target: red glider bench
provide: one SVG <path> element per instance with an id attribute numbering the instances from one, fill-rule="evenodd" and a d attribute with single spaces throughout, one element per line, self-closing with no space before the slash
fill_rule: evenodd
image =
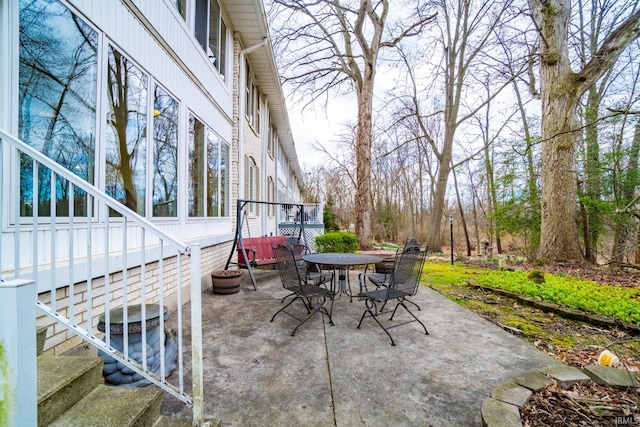
<path id="1" fill-rule="evenodd" d="M 251 267 L 270 265 L 276 264 L 277 261 L 273 252 L 272 245 L 275 244 L 281 244 L 288 245 L 289 241 L 287 236 L 266 236 L 262 237 L 244 238 L 242 239 L 248 260 L 245 258 L 239 241 L 237 244 L 237 250 L 238 266 L 242 268 L 246 268 L 249 261 Z"/>

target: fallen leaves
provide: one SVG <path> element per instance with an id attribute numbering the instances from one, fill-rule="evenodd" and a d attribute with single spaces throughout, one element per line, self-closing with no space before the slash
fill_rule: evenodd
<path id="1" fill-rule="evenodd" d="M 531 399 L 521 410 L 522 421 L 524 426 L 533 427 L 561 426 L 575 427 L 588 425 L 599 426 L 616 426 L 616 417 L 628 416 L 640 419 L 640 408 L 638 404 L 638 390 L 618 390 L 599 385 L 591 381 L 586 383 L 576 384 L 566 390 L 556 383 L 552 383 L 544 389 L 532 395 Z"/>

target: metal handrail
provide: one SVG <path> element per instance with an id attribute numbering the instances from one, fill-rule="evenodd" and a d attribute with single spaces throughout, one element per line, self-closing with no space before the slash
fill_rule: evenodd
<path id="1" fill-rule="evenodd" d="M 182 328 L 181 293 L 180 284 L 177 289 L 178 307 L 179 349 L 180 383 L 178 387 L 166 381 L 164 373 L 164 355 L 162 359 L 161 373 L 159 377 L 147 369 L 146 350 L 143 350 L 143 361 L 141 365 L 129 356 L 127 332 L 124 333 L 124 349 L 119 350 L 111 346 L 109 327 L 105 327 L 105 341 L 100 340 L 89 330 L 74 323 L 73 308 L 68 317 L 57 311 L 55 304 L 56 298 L 52 296 L 52 307 L 40 301 L 36 301 L 36 307 L 46 315 L 86 341 L 184 402 L 193 408 L 193 425 L 202 425 L 203 419 L 202 358 L 202 323 L 201 319 L 200 244 L 191 245 L 181 242 L 121 203 L 27 144 L 0 128 L 0 165 L 3 161 L 4 140 L 17 151 L 31 157 L 35 165 L 42 165 L 84 191 L 91 197 L 122 215 L 125 229 L 129 221 L 143 230 L 142 245 L 141 250 L 144 255 L 145 245 L 144 231 L 160 239 L 160 265 L 164 257 L 163 250 L 166 242 L 168 248 L 173 250 L 178 260 L 178 283 L 181 283 L 180 255 L 185 254 L 191 257 L 191 301 L 192 371 L 193 387 L 191 395 L 184 391 L 182 376 L 183 372 L 182 359 L 182 341 L 181 334 Z M 75 297 L 73 281 L 69 281 L 69 290 L 72 308 Z M 124 252 L 123 272 L 128 268 L 126 264 L 126 253 L 129 249 L 125 244 L 122 248 Z M 105 324 L 109 324 L 109 304 L 107 301 L 105 313 Z M 146 342 L 146 320 L 143 320 L 142 340 Z M 89 271 L 87 275 L 87 289 L 91 289 L 92 276 Z M 90 300 L 88 306 L 89 326 L 92 320 Z M 69 224 L 73 226 L 73 213 L 69 213 Z M 160 315 L 160 327 L 164 329 L 164 318 Z M 141 262 L 144 277 L 145 260 L 143 255 Z M 69 267 L 75 259 L 69 254 Z M 104 256 L 108 260 L 108 246 L 106 246 Z M 16 233 L 18 232 L 19 218 L 16 218 Z M 146 297 L 141 296 L 142 303 L 146 305 Z M 105 233 L 109 226 L 108 217 L 105 226 Z M 128 330 L 128 320 L 124 320 L 126 325 L 124 329 Z M 127 292 L 124 296 L 125 307 L 127 302 Z M 56 285 L 52 279 L 52 292 Z M 161 352 L 164 351 L 164 344 L 160 345 Z M 163 299 L 161 291 L 160 302 L 161 307 Z M 34 279 L 37 270 L 34 264 Z M 1 175 L 0 183 L 4 182 Z M 142 288 L 146 287 L 144 280 Z M 109 270 L 105 267 L 106 275 Z"/>

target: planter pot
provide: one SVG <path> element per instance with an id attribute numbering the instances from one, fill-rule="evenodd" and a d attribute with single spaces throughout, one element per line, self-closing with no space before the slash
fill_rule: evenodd
<path id="1" fill-rule="evenodd" d="M 219 271 L 213 271 L 211 275 L 213 287 L 213 293 L 225 295 L 239 292 L 240 285 L 242 277 L 242 270 L 221 270 Z"/>

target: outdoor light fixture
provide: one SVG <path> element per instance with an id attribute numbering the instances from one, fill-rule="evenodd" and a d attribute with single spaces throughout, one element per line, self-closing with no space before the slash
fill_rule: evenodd
<path id="1" fill-rule="evenodd" d="M 450 247 L 451 265 L 455 264 L 454 263 L 454 259 L 453 244 L 453 214 L 450 214 L 449 218 L 450 224 Z"/>

